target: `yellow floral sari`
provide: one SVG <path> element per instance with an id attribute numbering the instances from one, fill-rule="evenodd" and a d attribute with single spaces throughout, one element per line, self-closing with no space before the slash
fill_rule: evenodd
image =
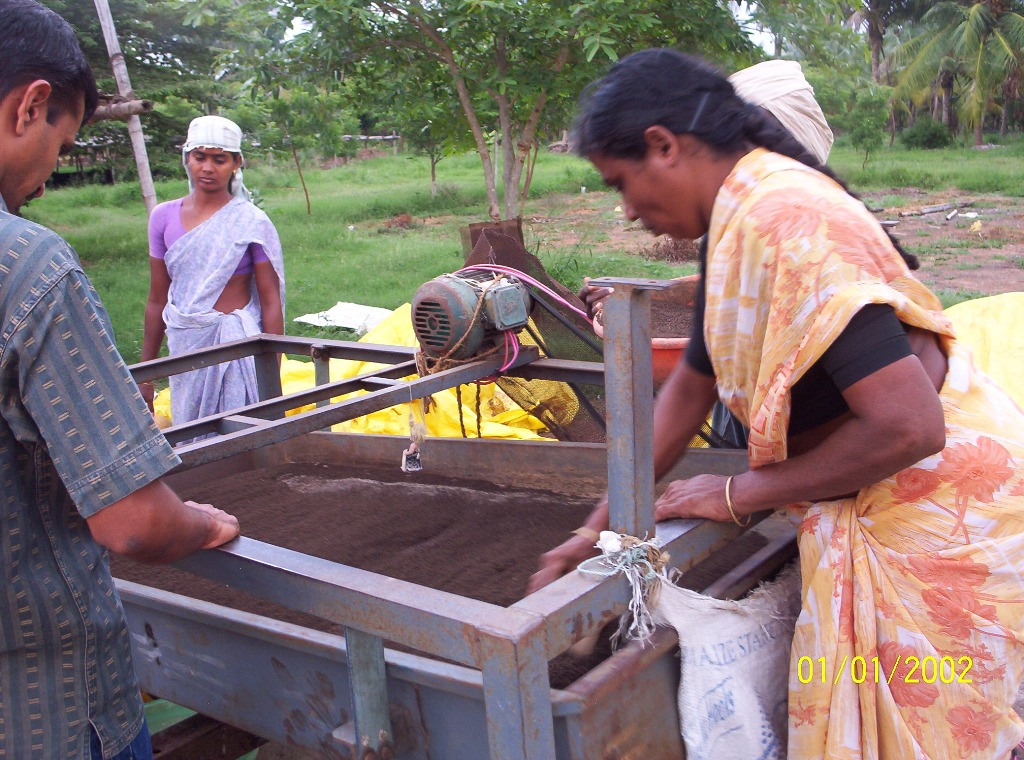
<path id="1" fill-rule="evenodd" d="M 723 401 L 749 428 L 749 458 L 752 469 L 785 459 L 791 388 L 866 303 L 890 303 L 902 322 L 940 334 L 950 367 L 940 395 L 945 415 L 946 449 L 845 500 L 791 505 L 790 512 L 802 517 L 799 538 L 804 600 L 793 643 L 790 682 L 789 754 L 794 758 L 1005 758 L 1024 735 L 1024 724 L 1010 708 L 1024 670 L 1024 414 L 1000 388 L 973 367 L 970 352 L 958 344 L 936 298 L 911 274 L 871 214 L 828 178 L 784 157 L 758 149 L 741 159 L 716 198 L 709 234 L 706 338 Z"/>

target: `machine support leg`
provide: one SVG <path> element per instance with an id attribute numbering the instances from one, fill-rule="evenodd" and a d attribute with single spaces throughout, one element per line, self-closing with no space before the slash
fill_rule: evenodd
<path id="1" fill-rule="evenodd" d="M 314 381 L 316 386 L 324 385 L 330 382 L 329 354 L 323 345 L 316 344 L 311 347 L 311 356 L 314 367 Z M 322 408 L 330 405 L 331 399 L 324 399 L 316 403 L 316 408 Z"/>
<path id="2" fill-rule="evenodd" d="M 358 749 L 357 759 L 367 754 L 379 758 L 382 747 L 393 747 L 393 737 L 389 713 L 383 643 L 380 637 L 365 633 L 352 628 L 346 628 L 345 633 L 355 725 L 355 745 Z"/>
<path id="3" fill-rule="evenodd" d="M 544 643 L 544 622 L 539 620 L 530 631 L 520 631 L 515 639 L 488 636 L 480 642 L 485 651 L 482 672 L 490 760 L 555 760 L 555 750 L 550 683 Z"/>
<path id="4" fill-rule="evenodd" d="M 650 319 L 651 309 L 651 290 L 615 279 L 614 292 L 604 303 L 605 342 L 604 351 L 608 418 L 607 437 L 608 459 L 608 488 L 611 530 L 643 538 L 654 533 L 653 397 L 653 380 Z"/>

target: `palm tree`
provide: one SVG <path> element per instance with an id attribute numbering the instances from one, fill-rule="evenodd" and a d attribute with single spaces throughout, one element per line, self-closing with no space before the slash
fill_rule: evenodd
<path id="1" fill-rule="evenodd" d="M 976 0 L 972 2 L 948 0 L 937 4 L 923 16 L 927 31 L 901 46 L 897 52 L 900 61 L 906 64 L 898 83 L 896 97 L 906 97 L 934 82 L 938 83 L 943 94 L 943 118 L 947 126 L 955 85 L 960 82 L 959 112 L 962 123 L 973 128 L 975 145 L 982 145 L 984 121 L 1008 77 L 1024 63 L 1024 3 L 1019 0 Z"/>
<path id="2" fill-rule="evenodd" d="M 925 0 L 862 0 L 862 7 L 858 8 L 851 19 L 858 28 L 864 28 L 870 48 L 872 80 L 881 85 L 883 76 L 881 66 L 883 54 L 883 42 L 886 31 L 894 24 L 920 19 L 931 4 Z"/>

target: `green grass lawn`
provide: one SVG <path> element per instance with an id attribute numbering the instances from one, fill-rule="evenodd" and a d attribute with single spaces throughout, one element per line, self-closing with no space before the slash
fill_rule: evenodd
<path id="1" fill-rule="evenodd" d="M 418 285 L 440 274 L 460 268 L 463 258 L 459 227 L 486 220 L 486 199 L 475 154 L 445 159 L 439 166 L 439 193 L 431 198 L 428 162 L 422 158 L 398 156 L 359 162 L 328 170 L 303 170 L 311 197 L 312 214 L 307 216 L 305 197 L 294 168 L 253 168 L 246 171 L 246 185 L 259 191 L 262 206 L 278 228 L 285 255 L 287 287 L 286 327 L 290 334 L 350 338 L 355 336 L 343 330 L 322 330 L 290 321 L 296 316 L 326 309 L 342 300 L 391 309 L 411 299 Z M 75 247 L 109 311 L 121 351 L 128 361 L 137 361 L 141 347 L 144 305 L 148 294 L 148 251 L 145 210 L 137 185 L 126 183 L 113 186 L 92 186 L 51 191 L 25 209 L 25 215 L 57 231 Z M 580 282 L 584 274 L 618 273 L 624 276 L 670 277 L 690 270 L 625 255 L 603 255 L 596 268 L 587 267 L 584 251 L 534 250 L 553 266 Z M 600 178 L 587 162 L 567 155 L 542 154 L 534 176 L 534 197 L 579 190 L 580 185 L 599 186 Z M 158 200 L 171 200 L 188 192 L 184 179 L 157 183 Z M 411 214 L 416 222 L 411 230 L 387 231 L 382 222 L 399 213 Z"/>
<path id="2" fill-rule="evenodd" d="M 257 190 L 281 237 L 285 255 L 287 282 L 287 331 L 298 335 L 352 338 L 348 331 L 322 330 L 290 321 L 296 316 L 325 309 L 342 300 L 391 309 L 410 300 L 419 285 L 437 275 L 458 269 L 463 259 L 459 227 L 486 220 L 486 200 L 476 154 L 445 158 L 438 166 L 439 193 L 431 198 L 428 161 L 420 157 L 390 156 L 325 170 L 305 169 L 313 213 L 307 216 L 305 198 L 294 167 L 253 167 L 246 171 L 246 185 Z M 114 186 L 92 186 L 51 191 L 25 209 L 25 215 L 57 231 L 76 248 L 110 313 L 120 349 L 128 361 L 137 361 L 141 347 L 143 312 L 148 290 L 148 253 L 145 210 L 137 184 L 124 183 Z M 908 151 L 901 148 L 883 149 L 861 170 L 862 156 L 839 142 L 830 163 L 860 191 L 913 186 L 929 189 L 956 187 L 969 191 L 1024 196 L 1024 140 L 985 152 L 961 148 L 938 151 Z M 613 252 L 594 253 L 585 240 L 566 247 L 556 235 L 527 234 L 527 246 L 540 257 L 552 275 L 575 290 L 587 274 L 669 278 L 694 271 L 692 265 L 674 265 Z M 582 185 L 599 190 L 602 181 L 590 164 L 570 155 L 541 153 L 523 216 L 552 199 L 578 194 Z M 156 192 L 161 201 L 183 196 L 188 189 L 183 179 L 158 183 Z M 383 221 L 406 212 L 417 222 L 410 230 L 388 231 Z"/>
<path id="3" fill-rule="evenodd" d="M 884 190 L 890 188 L 913 187 L 929 191 L 955 188 L 972 193 L 993 193 L 1024 198 L 1024 138 L 1015 136 L 998 146 L 985 150 L 980 150 L 969 147 L 953 147 L 940 150 L 908 150 L 897 143 L 891 148 L 885 147 L 873 154 L 866 167 L 862 167 L 864 154 L 854 150 L 844 138 L 839 139 L 830 156 L 829 165 L 843 177 L 855 190 L 863 192 Z"/>

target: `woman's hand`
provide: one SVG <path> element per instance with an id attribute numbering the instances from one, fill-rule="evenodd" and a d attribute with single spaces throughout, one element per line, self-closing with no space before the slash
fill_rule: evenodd
<path id="1" fill-rule="evenodd" d="M 572 571 L 583 561 L 599 553 L 591 539 L 581 536 L 575 536 L 541 556 L 539 568 L 530 578 L 527 593 L 532 593 L 551 583 Z"/>
<path id="2" fill-rule="evenodd" d="M 600 531 L 608 529 L 609 521 L 607 495 L 605 494 L 599 501 L 579 532 L 586 535 L 576 535 L 541 556 L 538 570 L 530 577 L 527 594 L 535 592 L 573 570 L 584 560 L 600 554 L 595 545 Z"/>
<path id="3" fill-rule="evenodd" d="M 701 474 L 689 479 L 672 481 L 665 492 L 656 502 L 656 520 L 660 521 L 676 518 L 701 518 L 719 521 L 728 521 L 732 519 L 726 505 L 725 491 L 726 477 L 708 474 Z M 741 518 L 745 512 L 737 505 L 736 494 L 736 480 L 734 476 L 731 491 L 734 507 Z"/>

